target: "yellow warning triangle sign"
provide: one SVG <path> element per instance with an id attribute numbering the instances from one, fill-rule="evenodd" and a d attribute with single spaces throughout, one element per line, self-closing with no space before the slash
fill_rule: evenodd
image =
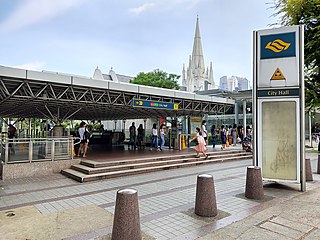
<path id="1" fill-rule="evenodd" d="M 271 78 L 271 80 L 286 80 L 286 79 L 283 74 L 281 70 L 278 68 L 277 68 Z"/>

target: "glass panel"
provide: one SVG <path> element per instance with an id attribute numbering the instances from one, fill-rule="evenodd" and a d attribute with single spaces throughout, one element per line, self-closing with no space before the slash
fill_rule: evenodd
<path id="1" fill-rule="evenodd" d="M 8 161 L 9 163 L 20 162 L 28 162 L 29 160 L 29 142 L 27 141 L 16 142 L 15 140 L 8 140 L 13 142 L 9 142 L 9 157 Z"/>
<path id="2" fill-rule="evenodd" d="M 290 101 L 286 102 L 263 102 L 262 105 L 262 167 L 262 173 L 264 178 L 272 179 L 295 180 L 297 179 L 297 145 L 296 112 L 296 102 Z"/>

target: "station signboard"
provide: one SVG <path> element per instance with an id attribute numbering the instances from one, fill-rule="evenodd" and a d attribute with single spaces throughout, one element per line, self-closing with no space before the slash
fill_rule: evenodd
<path id="1" fill-rule="evenodd" d="M 253 99 L 254 115 L 253 119 L 254 131 L 254 164 L 261 167 L 262 171 L 262 176 L 264 180 L 297 182 L 301 184 L 301 189 L 305 188 L 304 171 L 304 80 L 303 67 L 304 63 L 303 38 L 303 26 L 292 26 L 273 29 L 254 31 L 254 80 Z"/>
<path id="2" fill-rule="evenodd" d="M 178 110 L 178 104 L 176 103 L 165 102 L 155 101 L 145 100 L 137 99 L 133 99 L 133 107 L 140 107 L 147 108 L 160 109 L 177 110 Z"/>

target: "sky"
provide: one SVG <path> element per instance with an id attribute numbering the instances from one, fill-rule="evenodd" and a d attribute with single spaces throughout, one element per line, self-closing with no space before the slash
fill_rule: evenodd
<path id="1" fill-rule="evenodd" d="M 118 74 L 135 76 L 140 72 L 148 72 L 157 69 L 181 75 L 183 64 L 187 64 L 192 51 L 197 15 L 199 16 L 200 31 L 205 62 L 206 66 L 213 62 L 215 84 L 219 84 L 220 77 L 225 75 L 245 77 L 252 81 L 252 47 L 253 31 L 267 28 L 271 28 L 270 24 L 276 23 L 277 19 L 271 16 L 274 12 L 267 3 L 272 0 L 121 0 L 0 0 L 0 65 L 22 68 L 32 70 L 43 70 L 92 77 L 97 65 L 103 73 L 108 73 L 111 67 Z"/>

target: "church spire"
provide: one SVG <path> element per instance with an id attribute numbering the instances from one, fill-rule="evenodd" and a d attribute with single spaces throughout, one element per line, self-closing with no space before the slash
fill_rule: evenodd
<path id="1" fill-rule="evenodd" d="M 199 91 L 207 89 L 208 83 L 211 84 L 214 82 L 213 77 L 213 72 L 212 65 L 210 65 L 210 68 L 206 68 L 204 62 L 204 58 L 203 54 L 201 38 L 200 33 L 199 18 L 197 13 L 197 17 L 196 26 L 194 40 L 192 55 L 190 55 L 189 59 L 189 63 L 186 72 L 186 80 L 185 82 L 188 93 L 189 92 Z M 183 68 L 183 74 L 185 71 Z"/>
<path id="2" fill-rule="evenodd" d="M 205 69 L 204 62 L 204 58 L 202 48 L 201 38 L 200 33 L 199 22 L 199 18 L 197 14 L 197 16 L 196 27 L 194 40 L 192 56 L 192 63 L 194 68 Z"/>

